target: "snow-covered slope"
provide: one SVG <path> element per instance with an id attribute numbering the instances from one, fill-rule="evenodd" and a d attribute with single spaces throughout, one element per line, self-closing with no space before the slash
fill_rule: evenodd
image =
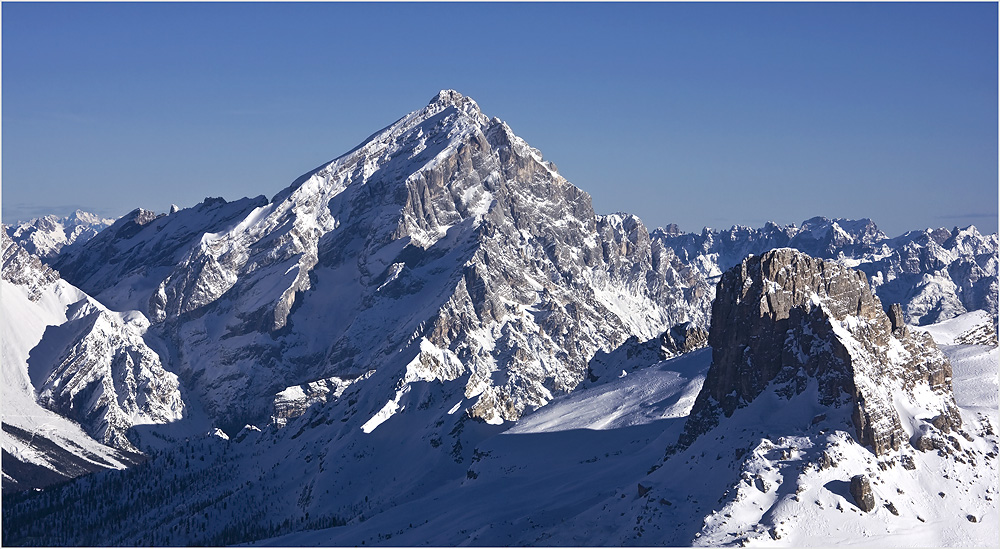
<path id="1" fill-rule="evenodd" d="M 933 388 L 922 374 L 940 363 L 933 344 L 898 325 L 895 332 L 875 299 L 855 314 L 845 316 L 840 306 L 855 299 L 844 293 L 851 284 L 828 263 L 818 288 L 822 295 L 803 304 L 838 324 L 827 335 L 845 346 L 865 416 L 878 395 L 907 424 L 897 426 L 912 436 L 896 447 L 872 447 L 850 408 L 823 401 L 822 384 L 832 376 L 820 374 L 796 393 L 797 380 L 783 387 L 771 385 L 649 471 L 638 458 L 681 434 L 681 419 L 673 414 L 705 377 L 707 351 L 699 351 L 558 400 L 521 420 L 517 426 L 480 444 L 465 479 L 420 500 L 339 528 L 284 536 L 268 543 L 349 545 L 366 544 L 578 545 L 830 546 L 844 543 L 869 546 L 992 546 L 998 529 L 996 434 L 997 350 L 988 346 L 944 347 L 954 366 L 955 391 Z M 961 414 L 962 429 L 938 429 L 929 423 L 949 408 Z M 800 272 L 786 278 L 788 298 L 811 287 Z M 885 326 L 886 350 L 858 338 L 869 339 L 880 314 Z M 794 335 L 796 346 L 808 340 L 817 346 L 817 334 Z M 945 443 L 941 447 L 920 442 L 933 433 Z M 766 291 L 764 299 L 778 305 L 781 296 Z M 738 325 L 714 330 L 717 344 L 723 331 L 739 330 Z M 918 351 L 906 343 L 914 336 L 926 350 Z M 868 288 L 861 277 L 853 287 L 863 294 Z M 790 262 L 771 271 L 788 273 Z M 824 269 L 822 262 L 797 267 Z"/>
<path id="2" fill-rule="evenodd" d="M 644 545 L 834 543 L 846 538 L 903 543 L 913 531 L 944 543 L 981 542 L 996 529 L 996 416 L 972 386 L 997 371 L 978 346 L 938 348 L 905 322 L 901 308 L 883 309 L 863 275 L 844 268 L 859 256 L 886 254 L 885 237 L 869 222 L 809 220 L 801 231 L 772 227 L 767 246 L 797 245 L 841 260 L 835 265 L 782 249 L 774 277 L 742 279 L 720 293 L 743 303 L 744 313 L 710 317 L 720 257 L 675 246 L 628 214 L 595 215 L 587 194 L 573 186 L 501 121 L 484 115 L 472 99 L 444 90 L 427 105 L 374 134 L 357 148 L 301 177 L 271 199 L 214 200 L 164 216 L 137 210 L 57 262 L 64 276 L 113 310 L 139 310 L 118 319 L 155 350 L 164 370 L 176 373 L 189 411 L 204 408 L 205 425 L 184 417 L 161 444 L 162 428 L 143 428 L 139 443 L 149 460 L 124 472 L 102 472 L 59 489 L 5 499 L 4 539 L 10 543 L 97 545 L 222 545 L 242 543 L 345 545 Z M 733 237 L 725 252 L 748 275 L 745 255 L 759 240 Z M 961 256 L 980 254 L 989 281 L 989 259 L 972 236 L 955 239 Z M 51 353 L 59 362 L 98 340 L 70 339 Z M 64 325 L 91 318 L 64 307 Z M 729 354 L 715 363 L 705 339 Z M 862 515 L 859 504 L 877 503 Z"/>
<path id="3" fill-rule="evenodd" d="M 52 260 L 60 253 L 81 245 L 114 222 L 112 218 L 102 218 L 95 214 L 78 210 L 71 215 L 61 218 L 52 214 L 3 228 L 9 237 L 27 251 L 46 261 Z"/>
<path id="4" fill-rule="evenodd" d="M 79 424 L 43 407 L 38 403 L 28 370 L 28 360 L 48 328 L 66 323 L 66 307 L 88 299 L 84 293 L 59 278 L 57 274 L 11 241 L 3 234 L 3 274 L 0 286 L 0 358 L 3 378 L 3 431 L 0 437 L 3 449 L 3 490 L 43 486 L 104 468 L 122 468 L 134 463 L 137 456 L 127 452 L 123 453 L 98 442 L 85 433 Z"/>
<path id="5" fill-rule="evenodd" d="M 367 435 L 344 424 L 341 405 L 358 398 L 365 382 L 351 383 L 330 400 L 288 420 L 285 428 L 246 429 L 230 439 L 210 434 L 151 456 L 149 461 L 126 472 L 79 480 L 73 486 L 5 504 L 5 539 L 16 544 L 24 535 L 42 543 L 96 545 L 118 544 L 215 545 L 253 541 L 268 545 L 441 545 L 633 545 L 786 546 L 850 544 L 876 547 L 907 545 L 990 546 L 995 544 L 998 521 L 996 412 L 997 356 L 995 346 L 950 346 L 940 340 L 953 368 L 954 397 L 963 426 L 946 439 L 950 449 L 918 451 L 908 445 L 879 456 L 857 440 L 848 409 L 823 404 L 815 381 L 799 394 L 768 389 L 664 461 L 664 448 L 678 442 L 691 407 L 709 372 L 713 351 L 703 349 L 595 381 L 526 415 L 507 430 L 469 421 L 455 421 L 452 434 L 441 437 L 427 423 L 440 418 L 435 409 L 457 409 L 440 382 L 414 384 L 419 404 L 394 416 Z M 850 489 L 852 477 L 867 476 L 872 508 L 863 512 Z M 841 341 L 856 337 L 863 322 L 847 322 L 831 335 Z M 826 317 L 835 308 L 828 293 L 815 306 Z M 907 406 L 898 413 L 920 423 L 928 419 Z M 964 332 L 980 323 L 962 317 L 963 327 L 942 330 Z"/>
<path id="6" fill-rule="evenodd" d="M 507 422 L 573 388 L 587 376 L 589 359 L 599 351 L 611 351 L 631 336 L 649 341 L 677 322 L 705 322 L 711 289 L 650 236 L 637 217 L 625 215 L 596 216 L 588 195 L 570 184 L 502 121 L 485 116 L 472 99 L 444 90 L 422 109 L 405 116 L 348 153 L 303 176 L 271 200 L 202 206 L 161 217 L 136 211 L 57 265 L 65 277 L 113 308 L 140 308 L 155 323 L 154 329 L 172 344 L 172 367 L 190 382 L 209 412 L 231 434 L 246 423 L 267 421 L 276 392 L 329 378 L 352 379 L 371 372 L 361 399 L 349 409 L 350 422 L 370 431 L 410 404 L 412 383 L 444 382 L 462 410 L 491 423 Z"/>
<path id="7" fill-rule="evenodd" d="M 120 467 L 136 460 L 136 449 L 127 436 L 133 425 L 170 422 L 182 418 L 183 407 L 176 376 L 164 370 L 157 355 L 142 339 L 149 322 L 137 311 L 116 314 L 60 278 L 58 274 L 3 234 L 2 312 L 4 425 L 4 451 L 12 457 L 4 463 L 4 478 L 22 487 L 42 484 L 106 467 Z"/>
<path id="8" fill-rule="evenodd" d="M 149 325 L 144 316 L 136 311 L 118 313 L 110 311 L 92 299 L 84 298 L 66 307 L 66 321 L 56 326 L 48 327 L 28 358 L 28 370 L 40 404 L 78 422 L 98 441 L 123 450 L 138 451 L 129 440 L 128 431 L 135 425 L 165 423 L 181 419 L 184 407 L 179 390 L 177 376 L 163 369 L 159 356 L 142 339 Z"/>
<path id="9" fill-rule="evenodd" d="M 794 248 L 816 257 L 837 260 L 848 266 L 865 272 L 873 289 L 885 304 L 901 302 L 908 324 L 927 324 L 947 319 L 974 310 L 984 310 L 997 317 L 997 293 L 998 238 L 996 234 L 982 236 L 975 227 L 913 231 L 896 238 L 888 238 L 868 218 L 857 221 L 816 217 L 805 221 L 798 227 L 793 225 L 782 227 L 770 222 L 760 229 L 736 226 L 728 230 L 716 231 L 706 228 L 700 234 L 682 233 L 675 227 L 654 230 L 651 238 L 661 242 L 705 277 L 714 282 L 726 270 L 739 263 L 749 254 L 759 255 L 767 250 L 784 247 Z"/>
<path id="10" fill-rule="evenodd" d="M 65 251 L 54 260 L 53 265 L 65 278 L 113 310 L 138 310 L 147 314 L 148 301 L 157 284 L 206 233 L 225 230 L 255 208 L 266 203 L 266 198 L 261 196 L 254 199 L 247 198 L 227 203 L 223 198 L 206 198 L 204 202 L 193 207 L 158 215 L 151 211 L 137 209 L 116 220 L 109 228 L 84 244 Z"/>

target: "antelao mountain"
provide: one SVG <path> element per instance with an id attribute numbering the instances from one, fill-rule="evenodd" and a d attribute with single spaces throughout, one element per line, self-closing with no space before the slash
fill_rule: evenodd
<path id="1" fill-rule="evenodd" d="M 486 116 L 472 99 L 447 89 L 346 154 L 303 175 L 272 198 L 216 199 L 161 215 L 139 209 L 108 224 L 78 212 L 73 223 L 53 218 L 5 229 L 3 238 L 4 542 L 10 545 L 216 545 L 246 543 L 293 545 L 619 545 L 989 544 L 997 530 L 997 237 L 969 229 L 915 231 L 890 239 L 870 221 L 814 218 L 801 225 L 682 234 L 675 226 L 650 232 L 635 215 L 596 215 L 590 199 L 499 119 Z"/>

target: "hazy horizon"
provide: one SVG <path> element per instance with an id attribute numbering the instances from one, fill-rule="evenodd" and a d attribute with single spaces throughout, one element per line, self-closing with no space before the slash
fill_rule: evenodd
<path id="1" fill-rule="evenodd" d="M 913 229 L 976 225 L 982 232 L 997 232 L 997 4 L 91 4 L 3 4 L 3 222 L 8 223 L 45 214 L 69 215 L 75 208 L 115 217 L 139 207 L 165 212 L 171 203 L 190 207 L 208 197 L 273 196 L 301 174 L 350 150 L 372 133 L 426 104 L 439 89 L 452 88 L 477 100 L 485 114 L 498 117 L 559 167 L 561 175 L 591 195 L 597 213 L 636 213 L 650 229 L 672 223 L 689 232 L 740 225 L 796 224 L 815 216 L 871 219 L 891 237 Z"/>

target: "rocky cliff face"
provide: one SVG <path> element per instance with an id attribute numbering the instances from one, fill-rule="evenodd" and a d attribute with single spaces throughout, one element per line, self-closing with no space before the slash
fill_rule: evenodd
<path id="1" fill-rule="evenodd" d="M 159 214 L 139 208 L 120 218 L 107 229 L 81 246 L 74 246 L 53 259 L 53 265 L 68 280 L 113 310 L 139 310 L 146 313 L 150 297 L 157 282 L 169 273 L 183 256 L 207 234 L 225 230 L 252 210 L 267 202 L 264 197 L 227 202 L 220 198 L 208 198 L 199 205 L 169 214 Z"/>
<path id="2" fill-rule="evenodd" d="M 286 426 L 288 421 L 304 414 L 312 406 L 318 404 L 324 404 L 341 396 L 350 385 L 356 381 L 365 379 L 368 375 L 364 375 L 359 378 L 351 379 L 344 379 L 337 377 L 332 377 L 290 387 L 276 394 L 273 402 L 272 423 L 280 428 Z"/>
<path id="3" fill-rule="evenodd" d="M 769 390 L 786 399 L 814 392 L 819 407 L 847 411 L 857 440 L 879 455 L 886 455 L 908 443 L 920 449 L 962 425 L 951 387 L 951 366 L 928 335 L 907 329 L 901 322 L 901 308 L 893 307 L 891 321 L 878 298 L 872 295 L 864 274 L 834 262 L 816 259 L 791 249 L 778 249 L 747 259 L 723 275 L 718 286 L 709 341 L 713 349 L 713 362 L 678 445 L 683 447 Z"/>
<path id="4" fill-rule="evenodd" d="M 1 277 L 5 280 L 26 290 L 31 301 L 36 301 L 40 298 L 43 291 L 60 277 L 58 272 L 42 264 L 41 260 L 18 245 L 3 231 L 0 235 L 0 244 L 3 248 Z"/>
<path id="5" fill-rule="evenodd" d="M 660 358 L 663 359 L 674 357 L 704 347 L 708 345 L 708 332 L 691 322 L 687 322 L 672 327 L 661 335 L 659 339 L 661 349 Z"/>
<path id="6" fill-rule="evenodd" d="M 422 109 L 405 116 L 343 156 L 302 176 L 271 200 L 205 205 L 160 217 L 134 212 L 60 264 L 63 274 L 117 307 L 142 309 L 175 350 L 174 363 L 222 426 L 267 420 L 274 395 L 284 388 L 334 377 L 351 378 L 375 369 L 367 399 L 350 410 L 370 429 L 406 405 L 410 385 L 430 381 L 455 382 L 464 411 L 493 424 L 511 420 L 573 388 L 586 376 L 589 360 L 599 351 L 611 351 L 632 336 L 647 342 L 681 321 L 706 324 L 711 288 L 668 249 L 652 239 L 637 217 L 625 215 L 596 216 L 586 193 L 572 185 L 501 120 L 485 116 L 473 100 L 446 89 Z"/>
<path id="7" fill-rule="evenodd" d="M 129 439 L 128 432 L 135 425 L 176 421 L 183 416 L 184 405 L 179 390 L 177 376 L 165 370 L 157 353 L 147 346 L 142 337 L 148 327 L 148 321 L 139 312 L 115 313 L 86 298 L 70 306 L 67 312 L 67 323 L 49 327 L 28 360 L 29 372 L 38 395 L 39 403 L 51 410 L 79 422 L 88 434 L 104 444 L 123 450 L 138 451 Z"/>
<path id="8" fill-rule="evenodd" d="M 149 323 L 140 312 L 115 313 L 59 279 L 59 274 L 15 243 L 3 233 L 3 279 L 25 293 L 29 301 L 38 302 L 38 310 L 6 309 L 5 314 L 48 318 L 39 329 L 39 340 L 23 352 L 12 353 L 7 359 L 16 362 L 24 360 L 32 391 L 41 405 L 80 424 L 87 433 L 101 443 L 126 451 L 136 450 L 126 435 L 135 424 L 168 422 L 181 418 L 184 406 L 179 392 L 177 377 L 164 369 L 157 354 L 142 340 Z M 28 337 L 20 331 L 8 337 Z M 22 319 L 29 324 L 37 319 Z M 15 302 L 17 296 L 6 296 Z M 32 345 L 22 340 L 19 345 Z"/>
<path id="9" fill-rule="evenodd" d="M 147 466 L 31 496 L 4 525 L 5 540 L 83 545 L 377 544 L 726 545 L 802 541 L 788 536 L 795 524 L 854 522 L 847 479 L 897 463 L 920 474 L 871 475 L 872 519 L 859 533 L 910 530 L 919 516 L 944 525 L 965 507 L 992 518 L 995 489 L 995 437 L 957 441 L 954 430 L 997 423 L 967 415 L 961 428 L 950 395 L 949 367 L 933 345 L 906 326 L 903 307 L 884 309 L 863 274 L 785 248 L 743 261 L 721 280 L 709 335 L 708 263 L 691 262 L 629 215 L 595 216 L 588 196 L 561 178 L 553 165 L 465 96 L 444 90 L 424 108 L 400 119 L 348 153 L 304 175 L 272 199 L 214 200 L 166 215 L 137 210 L 75 252 L 62 255 L 65 274 L 131 314 L 111 313 L 77 293 L 57 303 L 62 319 L 40 328 L 31 353 L 32 371 L 47 403 L 96 427 L 95 437 L 123 431 L 125 418 L 170 418 L 176 379 L 162 374 L 139 340 L 151 342 L 166 370 L 175 371 L 218 428 L 205 433 L 197 417 L 163 432 L 178 443 L 150 456 Z M 826 255 L 849 246 L 874 255 L 869 224 L 839 221 L 825 233 L 819 220 L 799 241 Z M 687 421 L 678 454 L 649 469 Z M 880 509 L 888 494 L 906 515 L 893 524 Z M 570 391 L 510 431 L 490 425 L 514 420 Z M 941 477 L 947 476 L 948 504 L 936 510 Z M 774 229 L 773 245 L 799 233 Z M 710 342 L 715 348 L 664 361 Z M 982 479 L 987 488 L 966 485 L 968 478 Z M 941 458 L 954 450 L 966 462 Z"/>
<path id="10" fill-rule="evenodd" d="M 794 248 L 814 257 L 835 260 L 865 273 L 873 290 L 883 303 L 901 303 L 907 323 L 922 325 L 945 320 L 969 311 L 983 309 L 997 317 L 997 235 L 981 235 L 974 227 L 913 231 L 896 238 L 889 238 L 868 218 L 857 221 L 817 217 L 805 221 L 799 226 L 780 226 L 771 222 L 759 229 L 739 226 L 717 232 L 707 228 L 699 234 L 681 232 L 675 227 L 653 231 L 652 238 L 661 242 L 701 275 L 714 282 L 728 269 L 738 264 L 749 254 L 759 255 L 768 250 L 784 247 Z"/>
<path id="11" fill-rule="evenodd" d="M 943 229 L 913 231 L 886 242 L 882 252 L 865 258 L 855 267 L 869 275 L 872 285 L 885 302 L 901 302 L 908 323 L 923 325 L 943 321 L 968 311 L 985 310 L 995 318 L 998 314 L 998 240 L 996 234 L 982 236 L 973 225 L 964 229 L 956 228 L 950 231 Z"/>

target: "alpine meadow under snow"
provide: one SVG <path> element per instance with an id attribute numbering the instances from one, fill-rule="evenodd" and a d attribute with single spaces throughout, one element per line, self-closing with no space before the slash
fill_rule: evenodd
<path id="1" fill-rule="evenodd" d="M 491 118 L 470 98 L 447 89 L 344 155 L 301 176 L 272 198 L 214 199 L 163 215 L 138 209 L 112 222 L 81 212 L 62 220 L 50 217 L 4 228 L 2 290 L 4 543 L 8 545 L 422 545 L 993 546 L 998 533 L 998 238 L 971 228 L 917 230 L 890 239 L 870 220 L 811 218 L 799 225 L 683 233 L 674 226 L 649 231 L 633 214 L 595 214 L 589 198 L 498 118 Z"/>

